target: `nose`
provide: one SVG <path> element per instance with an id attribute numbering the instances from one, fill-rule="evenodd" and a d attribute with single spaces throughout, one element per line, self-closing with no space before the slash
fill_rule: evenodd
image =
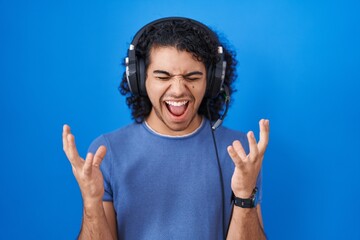
<path id="1" fill-rule="evenodd" d="M 174 76 L 171 82 L 170 90 L 170 94 L 171 94 L 178 97 L 183 95 L 186 91 L 186 83 L 183 78 L 184 77 L 180 76 L 176 75 L 178 76 Z"/>

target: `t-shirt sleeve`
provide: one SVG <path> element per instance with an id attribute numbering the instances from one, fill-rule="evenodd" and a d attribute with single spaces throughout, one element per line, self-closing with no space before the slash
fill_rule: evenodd
<path id="1" fill-rule="evenodd" d="M 113 201 L 113 194 L 111 180 L 112 168 L 112 164 L 111 149 L 106 138 L 102 135 L 94 140 L 90 145 L 88 152 L 90 152 L 94 154 L 101 145 L 104 145 L 106 148 L 106 154 L 100 166 L 100 169 L 102 173 L 104 181 L 104 192 L 103 201 Z"/>

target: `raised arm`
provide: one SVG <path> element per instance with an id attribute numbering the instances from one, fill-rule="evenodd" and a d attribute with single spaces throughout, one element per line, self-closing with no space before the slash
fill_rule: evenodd
<path id="1" fill-rule="evenodd" d="M 63 146 L 64 151 L 71 164 L 73 173 L 79 185 L 82 196 L 84 209 L 83 210 L 83 218 L 82 227 L 78 239 L 96 239 L 109 240 L 116 239 L 116 225 L 115 214 L 113 208 L 112 203 L 103 203 L 102 199 L 104 194 L 104 182 L 102 174 L 100 170 L 100 165 L 106 153 L 106 149 L 105 146 L 101 146 L 97 149 L 96 154 L 88 153 L 85 160 L 80 157 L 76 148 L 74 135 L 70 133 L 70 128 L 68 125 L 64 125 L 62 134 Z"/>
<path id="2" fill-rule="evenodd" d="M 233 193 L 237 197 L 246 199 L 250 197 L 256 186 L 256 182 L 262 163 L 265 151 L 268 143 L 269 135 L 269 121 L 263 119 L 259 121 L 260 131 L 260 139 L 257 144 L 253 132 L 249 131 L 247 135 L 249 143 L 250 152 L 247 156 L 240 142 L 241 141 L 234 141 L 232 145 L 228 147 L 228 152 L 234 163 L 235 167 L 231 185 Z M 260 204 L 259 204 L 254 208 L 245 208 L 234 206 L 233 212 L 228 232 L 227 239 L 244 239 L 248 240 L 255 239 L 257 240 L 262 239 L 266 239 L 263 229 Z"/>

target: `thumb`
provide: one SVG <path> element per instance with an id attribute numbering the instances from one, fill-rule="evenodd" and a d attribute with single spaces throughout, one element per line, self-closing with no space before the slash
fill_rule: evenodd
<path id="1" fill-rule="evenodd" d="M 106 154 L 106 147 L 102 145 L 102 146 L 99 147 L 96 152 L 94 156 L 93 164 L 95 167 L 99 167 L 102 161 Z"/>

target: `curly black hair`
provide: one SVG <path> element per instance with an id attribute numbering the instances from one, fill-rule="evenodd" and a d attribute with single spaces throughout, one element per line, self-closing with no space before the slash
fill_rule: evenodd
<path id="1" fill-rule="evenodd" d="M 218 60 L 218 42 L 210 35 L 208 31 L 187 19 L 177 19 L 157 23 L 147 27 L 139 39 L 136 48 L 136 55 L 145 59 L 145 67 L 147 68 L 150 62 L 150 54 L 152 47 L 175 47 L 181 51 L 186 51 L 192 54 L 194 58 L 204 63 L 207 70 L 211 64 L 214 66 Z M 152 108 L 152 104 L 147 96 L 141 96 L 132 94 L 128 85 L 125 71 L 119 88 L 120 93 L 126 97 L 126 102 L 132 113 L 132 118 L 138 123 L 142 123 L 149 114 Z M 224 107 L 225 103 L 224 95 L 220 94 L 216 97 L 211 99 L 205 96 L 200 105 L 198 113 L 211 120 L 215 120 L 219 118 Z M 235 52 L 229 49 L 222 40 L 221 42 L 224 52 L 224 59 L 227 64 L 225 75 L 224 83 L 229 89 L 229 96 L 234 92 L 233 82 L 236 78 L 236 66 L 237 62 L 235 58 Z M 218 37 L 214 31 L 214 36 Z M 207 112 L 209 108 L 210 113 Z M 207 103 L 209 106 L 207 109 Z"/>

